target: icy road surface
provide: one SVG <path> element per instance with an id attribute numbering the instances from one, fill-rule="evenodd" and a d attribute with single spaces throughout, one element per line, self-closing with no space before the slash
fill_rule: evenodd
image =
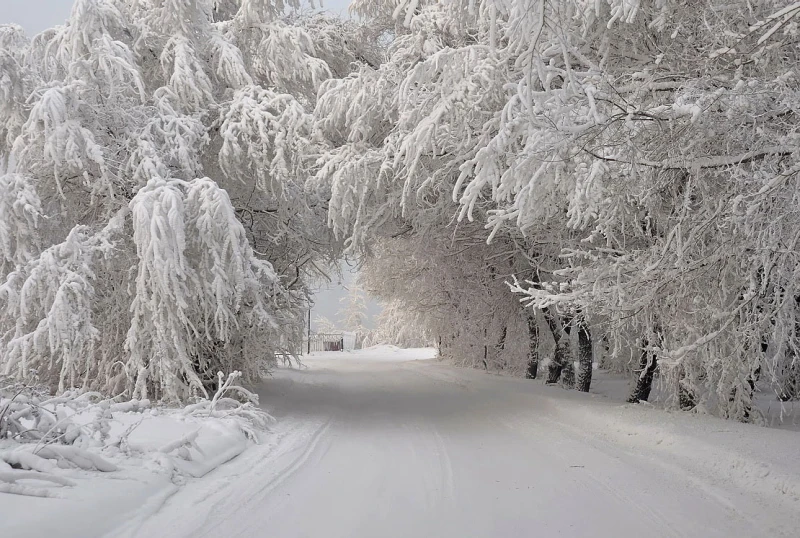
<path id="1" fill-rule="evenodd" d="M 721 421 L 716 419 L 611 403 L 601 396 L 583 395 L 533 382 L 450 367 L 431 360 L 408 360 L 423 357 L 422 352 L 331 354 L 307 361 L 307 370 L 281 369 L 261 387 L 262 404 L 280 420 L 271 443 L 255 448 L 122 527 L 116 535 L 175 537 L 373 538 L 528 537 L 721 537 L 796 536 L 800 523 L 797 482 L 800 453 L 798 434 Z"/>

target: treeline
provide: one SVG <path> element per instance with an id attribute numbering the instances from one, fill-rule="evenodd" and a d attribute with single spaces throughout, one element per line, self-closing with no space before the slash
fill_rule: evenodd
<path id="1" fill-rule="evenodd" d="M 346 252 L 363 257 L 365 287 L 390 305 L 383 322 L 404 335 L 421 334 L 457 362 L 590 389 L 592 360 L 631 377 L 631 401 L 647 399 L 656 378 L 673 406 L 755 421 L 754 394 L 763 390 L 784 401 L 800 398 L 800 335 L 798 151 L 798 4 L 767 0 L 688 2 L 674 0 L 354 1 L 351 21 L 302 13 L 299 4 L 267 1 L 78 0 L 67 23 L 28 39 L 19 27 L 0 25 L 0 158 L 8 171 L 0 181 L 0 373 L 57 390 L 75 386 L 115 395 L 185 400 L 214 388 L 217 370 L 240 370 L 255 380 L 265 359 L 288 352 L 299 338 L 310 285 Z"/>
<path id="2" fill-rule="evenodd" d="M 632 379 L 631 401 L 646 400 L 656 378 L 673 406 L 754 421 L 754 391 L 763 390 L 784 401 L 800 398 L 798 252 L 798 57 L 800 5 L 767 0 L 722 2 L 633 1 L 399 2 L 392 6 L 364 0 L 353 3 L 355 11 L 369 23 L 383 23 L 393 38 L 384 61 L 323 85 L 315 112 L 320 132 L 330 146 L 316 182 L 332 186 L 330 224 L 367 255 L 367 288 L 399 307 L 408 322 L 426 328 L 445 356 L 481 367 L 506 368 L 584 390 L 590 388 L 592 352 L 605 368 L 628 374 Z M 550 364 L 544 373 L 537 366 L 545 356 Z"/>

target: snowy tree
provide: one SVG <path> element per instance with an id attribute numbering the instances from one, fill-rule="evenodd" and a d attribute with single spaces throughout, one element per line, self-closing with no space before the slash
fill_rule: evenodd
<path id="1" fill-rule="evenodd" d="M 477 237 L 458 237 L 455 241 L 445 235 L 425 240 L 406 236 L 383 240 L 375 246 L 362 271 L 364 284 L 371 294 L 388 303 L 392 309 L 378 321 L 376 333 L 391 343 L 404 343 L 411 339 L 408 333 L 411 328 L 421 329 L 418 337 L 437 346 L 442 357 L 460 364 L 495 370 L 511 370 L 522 374 L 528 367 L 531 336 L 524 310 L 515 296 L 509 292 L 504 280 L 513 272 L 509 264 L 503 268 L 501 261 L 509 262 L 508 256 L 503 260 L 498 257 L 490 263 L 486 259 L 496 252 L 497 245 L 486 245 L 484 234 L 478 233 Z M 533 335 L 537 354 L 539 347 L 537 323 Z"/>
<path id="2" fill-rule="evenodd" d="M 519 305 L 504 282 L 514 274 L 531 277 L 539 271 L 541 259 L 557 260 L 557 249 L 528 241 L 520 231 L 509 225 L 495 228 L 492 234 L 481 225 L 456 225 L 454 230 L 447 230 L 461 210 L 457 200 L 453 200 L 453 190 L 458 188 L 459 169 L 489 138 L 484 129 L 497 123 L 496 114 L 504 106 L 507 64 L 490 47 L 491 27 L 474 14 L 454 13 L 454 3 L 426 3 L 399 19 L 386 61 L 377 68 L 367 66 L 345 79 L 328 81 L 323 85 L 316 110 L 316 130 L 331 146 L 315 179 L 322 185 L 331 185 L 331 207 L 329 223 L 340 236 L 346 237 L 351 248 L 388 255 L 385 249 L 369 246 L 375 243 L 404 244 L 419 258 L 435 260 L 444 270 L 463 275 L 463 280 L 452 286 L 455 300 L 439 301 L 441 318 L 462 327 L 447 332 L 451 335 L 458 334 L 481 340 L 464 344 L 459 360 L 472 360 L 474 364 L 510 364 L 490 359 L 488 349 L 505 350 L 509 328 L 494 322 L 493 312 L 502 311 L 529 343 L 519 352 L 530 365 L 530 377 L 538 376 L 540 315 L 521 315 Z M 356 3 L 353 7 L 368 16 L 390 16 L 378 4 Z M 559 313 L 551 311 L 555 339 L 569 341 L 563 328 Z M 479 256 L 479 263 L 465 262 L 466 256 L 440 255 L 444 248 Z M 488 217 L 489 203 L 475 203 L 472 213 Z M 376 282 L 373 286 L 389 301 L 400 300 Z M 427 287 L 428 296 L 416 298 L 427 305 L 427 297 L 440 295 Z M 548 241 L 561 241 L 558 224 L 549 227 L 558 230 Z M 406 286 L 417 286 L 416 275 L 410 274 Z M 404 300 L 403 304 L 415 311 L 419 310 L 414 301 Z M 557 370 L 559 374 L 571 360 L 571 353 Z M 405 240 L 386 243 L 386 237 Z M 404 12 L 403 4 L 392 15 Z M 397 266 L 385 269 L 397 274 Z M 488 239 L 497 240 L 483 247 Z"/>
<path id="3" fill-rule="evenodd" d="M 345 330 L 352 332 L 356 335 L 356 347 L 361 347 L 369 330 L 365 326 L 365 322 L 368 314 L 365 291 L 359 283 L 355 282 L 349 286 L 347 295 L 339 299 L 342 306 L 338 313 L 338 318 L 342 323 Z"/>
<path id="4" fill-rule="evenodd" d="M 426 328 L 446 357 L 486 369 L 508 369 L 528 377 L 545 379 L 589 391 L 596 347 L 604 347 L 603 366 L 631 376 L 633 402 L 648 399 L 653 382 L 661 382 L 672 405 L 744 420 L 758 420 L 752 399 L 763 389 L 782 401 L 800 398 L 800 292 L 796 289 L 798 218 L 797 40 L 800 5 L 773 0 L 689 3 L 674 0 L 526 1 L 355 1 L 352 9 L 366 24 L 287 12 L 283 3 L 262 1 L 78 0 L 68 23 L 28 40 L 17 26 L 0 26 L 0 161 L 5 169 L 0 185 L 9 195 L 0 200 L 0 292 L 7 305 L 0 319 L 1 366 L 18 377 L 44 376 L 53 388 L 96 383 L 106 390 L 184 399 L 209 389 L 215 369 L 235 364 L 252 373 L 251 343 L 287 341 L 299 334 L 307 280 L 345 251 L 365 259 L 364 287 L 392 306 L 391 319 Z M 265 344 L 268 353 L 285 344 Z"/>
<path id="5" fill-rule="evenodd" d="M 521 245 L 514 265 L 519 284 L 511 286 L 545 322 L 557 345 L 548 372 L 551 381 L 572 365 L 572 339 L 578 340 L 579 386 L 584 391 L 590 380 L 593 340 L 608 342 L 606 365 L 631 374 L 637 387 L 659 377 L 675 406 L 705 410 L 743 420 L 753 420 L 752 397 L 760 385 L 782 399 L 796 397 L 797 346 L 794 242 L 798 227 L 795 219 L 797 114 L 796 71 L 798 5 L 781 2 L 731 2 L 723 5 L 611 0 L 604 2 L 398 2 L 390 4 L 361 0 L 353 8 L 365 18 L 394 21 L 394 37 L 386 62 L 323 85 L 317 107 L 316 129 L 331 145 L 316 179 L 332 189 L 330 224 L 353 245 L 369 243 L 371 234 L 410 237 L 427 257 L 426 242 L 455 215 L 458 222 L 473 221 L 485 227 L 490 244 L 507 237 Z M 462 313 L 473 317 L 475 310 L 461 304 Z M 452 195 L 456 209 L 444 203 Z"/>
<path id="6" fill-rule="evenodd" d="M 461 200 L 467 208 L 491 185 L 492 197 L 499 207 L 492 219 L 513 218 L 521 227 L 532 226 L 542 214 L 541 205 L 529 205 L 527 176 L 532 174 L 540 191 L 563 186 L 570 227 L 581 240 L 562 252 L 570 262 L 549 284 L 534 283 L 517 289 L 531 296 L 533 306 L 578 305 L 604 318 L 618 359 L 634 358 L 640 381 L 652 380 L 655 367 L 660 373 L 676 406 L 709 410 L 740 419 L 752 419 L 752 398 L 758 379 L 775 385 L 787 355 L 781 352 L 764 356 L 762 347 L 793 345 L 788 333 L 776 331 L 786 313 L 782 261 L 774 264 L 775 242 L 760 233 L 760 192 L 770 192 L 771 200 L 794 196 L 794 152 L 785 143 L 795 137 L 796 126 L 783 115 L 798 101 L 784 81 L 793 78 L 793 8 L 786 11 L 767 1 L 754 10 L 745 3 L 727 5 L 724 18 L 710 6 L 699 5 L 687 10 L 666 2 L 660 9 L 646 4 L 622 18 L 619 10 L 598 11 L 599 18 L 580 19 L 584 28 L 596 27 L 597 48 L 589 53 L 575 32 L 571 43 L 553 34 L 562 51 L 550 48 L 558 59 L 520 79 L 527 86 L 533 78 L 545 91 L 518 93 L 516 112 L 510 100 L 502 115 L 508 128 L 535 141 L 535 150 L 505 166 L 497 166 L 510 152 L 511 131 L 492 140 L 503 144 L 476 158 Z M 543 29 L 540 56 L 548 47 L 547 32 L 571 24 L 551 11 L 552 27 Z M 771 205 L 770 212 L 792 222 L 792 212 Z M 537 109 L 545 121 L 527 121 L 524 110 Z M 793 223 L 777 234 L 793 238 Z M 772 189 L 788 179 L 783 195 Z M 555 67 L 559 78 L 542 76 Z M 642 347 L 641 360 L 631 348 Z M 601 45 L 625 42 L 624 48 Z M 570 161 L 556 156 L 572 154 Z"/>
<path id="7" fill-rule="evenodd" d="M 385 344 L 394 345 L 404 348 L 424 347 L 436 344 L 428 328 L 425 324 L 425 318 L 399 300 L 395 300 L 391 302 L 381 304 L 381 310 L 375 320 L 375 329 L 369 332 L 365 344 L 371 346 Z"/>
<path id="8" fill-rule="evenodd" d="M 318 88 L 327 77 L 346 75 L 351 63 L 367 62 L 377 50 L 359 24 L 320 16 L 289 15 L 283 2 L 242 1 L 76 0 L 69 20 L 28 40 L 18 26 L 0 26 L 0 163 L 14 167 L 0 179 L 4 195 L 0 205 L 0 371 L 23 380 L 39 379 L 54 390 L 78 386 L 117 395 L 183 400 L 216 389 L 218 370 L 239 370 L 252 380 L 261 361 L 288 351 L 300 334 L 308 279 L 337 257 L 342 244 L 326 229 L 328 191 L 304 186 L 318 159 L 310 115 Z"/>
<path id="9" fill-rule="evenodd" d="M 313 319 L 313 323 L 316 328 L 316 333 L 323 334 L 330 334 L 336 332 L 336 326 L 334 322 L 327 317 L 318 315 Z"/>

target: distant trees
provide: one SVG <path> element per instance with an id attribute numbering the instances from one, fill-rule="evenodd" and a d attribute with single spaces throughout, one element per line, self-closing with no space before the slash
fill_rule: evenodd
<path id="1" fill-rule="evenodd" d="M 365 323 L 368 314 L 367 309 L 366 296 L 364 291 L 358 282 L 355 282 L 350 285 L 346 296 L 340 298 L 340 303 L 344 306 L 338 311 L 338 316 L 342 323 L 344 329 L 355 334 L 355 343 L 356 347 L 360 347 L 363 343 L 368 333 Z"/>
<path id="2" fill-rule="evenodd" d="M 334 332 L 336 330 L 336 326 L 334 322 L 328 318 L 323 316 L 316 316 L 313 321 L 314 325 L 316 328 L 316 333 L 325 334 Z"/>
<path id="3" fill-rule="evenodd" d="M 414 310 L 401 302 L 397 300 L 392 302 L 381 303 L 381 309 L 375 319 L 375 328 L 368 333 L 365 343 L 368 346 L 383 344 L 394 345 L 405 348 L 417 348 L 437 345 L 430 330 L 424 323 L 424 317 L 414 312 Z"/>

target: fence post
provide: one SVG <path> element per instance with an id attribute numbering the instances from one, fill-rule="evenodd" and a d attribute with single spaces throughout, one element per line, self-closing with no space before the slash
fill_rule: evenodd
<path id="1" fill-rule="evenodd" d="M 308 316 L 308 338 L 307 353 L 310 354 L 311 350 L 311 306 L 309 303 Z"/>

